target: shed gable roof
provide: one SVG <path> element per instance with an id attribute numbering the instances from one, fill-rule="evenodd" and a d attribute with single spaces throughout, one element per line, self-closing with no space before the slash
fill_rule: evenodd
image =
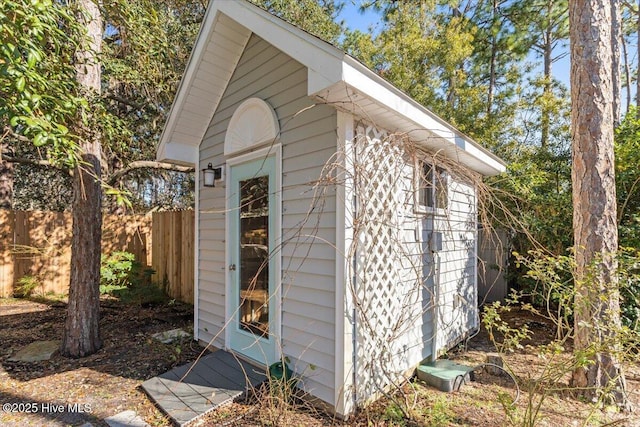
<path id="1" fill-rule="evenodd" d="M 371 120 L 377 125 L 393 132 L 409 133 L 412 139 L 457 161 L 483 175 L 495 175 L 505 170 L 505 164 L 497 157 L 359 62 L 339 49 L 246 1 L 213 0 L 209 4 L 199 33 L 162 134 L 157 152 L 157 159 L 193 165 L 198 161 L 198 148 L 250 36 L 254 33 L 308 68 L 307 93 L 312 97 Z"/>

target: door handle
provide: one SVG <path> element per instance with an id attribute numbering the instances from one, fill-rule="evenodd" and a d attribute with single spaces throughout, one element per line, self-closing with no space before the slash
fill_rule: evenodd
<path id="1" fill-rule="evenodd" d="M 236 264 L 230 264 L 229 267 L 229 271 L 235 271 L 236 269 Z"/>

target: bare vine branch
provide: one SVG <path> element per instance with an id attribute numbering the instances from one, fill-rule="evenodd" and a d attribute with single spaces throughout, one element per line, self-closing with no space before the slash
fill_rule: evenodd
<path id="1" fill-rule="evenodd" d="M 142 161 L 136 161 L 132 162 L 127 166 L 113 173 L 105 180 L 107 184 L 112 185 L 114 184 L 124 176 L 133 171 L 139 169 L 158 169 L 178 172 L 189 173 L 196 171 L 194 167 L 185 166 L 181 166 L 169 163 L 154 161 Z"/>
<path id="2" fill-rule="evenodd" d="M 33 159 L 8 155 L 3 153 L 1 157 L 3 161 L 10 163 L 16 163 L 25 164 L 43 167 L 54 168 L 67 173 L 70 173 L 70 169 L 64 167 L 58 166 L 52 163 L 47 160 L 37 159 Z"/>

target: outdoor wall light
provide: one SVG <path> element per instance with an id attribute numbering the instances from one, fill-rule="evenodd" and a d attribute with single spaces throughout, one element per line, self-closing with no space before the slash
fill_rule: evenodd
<path id="1" fill-rule="evenodd" d="M 222 180 L 222 167 L 213 168 L 210 162 L 207 167 L 208 168 L 202 169 L 203 175 L 203 185 L 206 187 L 215 187 L 215 180 Z"/>

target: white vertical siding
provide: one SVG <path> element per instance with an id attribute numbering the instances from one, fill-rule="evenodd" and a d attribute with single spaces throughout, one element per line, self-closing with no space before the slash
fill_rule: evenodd
<path id="1" fill-rule="evenodd" d="M 291 360 L 292 368 L 305 376 L 303 385 L 308 392 L 333 405 L 335 384 L 335 223 L 335 188 L 331 185 L 314 185 L 323 177 L 325 165 L 336 152 L 337 111 L 330 106 L 316 105 L 307 95 L 307 69 L 260 38 L 252 34 L 213 117 L 200 147 L 200 170 L 210 162 L 214 165 L 224 164 L 223 149 L 225 134 L 230 119 L 238 105 L 251 96 L 261 98 L 273 107 L 279 120 L 281 134 L 278 142 L 282 145 L 282 238 L 281 245 L 282 267 L 282 353 Z M 217 345 L 223 346 L 225 314 L 225 189 L 217 187 L 200 192 L 200 229 L 198 313 L 200 340 L 208 341 L 218 334 Z"/>

